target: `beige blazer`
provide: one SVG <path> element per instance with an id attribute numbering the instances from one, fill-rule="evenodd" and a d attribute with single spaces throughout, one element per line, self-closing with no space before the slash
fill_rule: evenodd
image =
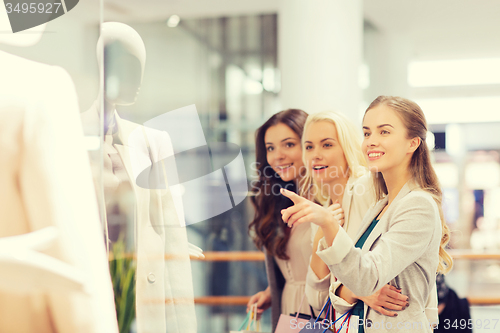
<path id="1" fill-rule="evenodd" d="M 388 332 L 396 329 L 398 333 L 409 332 L 431 332 L 425 309 L 430 297 L 434 298 L 437 306 L 437 294 L 435 290 L 436 273 L 439 261 L 439 249 L 441 237 L 441 224 L 438 206 L 430 194 L 407 183 L 400 191 L 367 239 L 362 249 L 355 248 L 353 241 L 344 230 L 340 229 L 331 246 L 327 247 L 325 239 L 320 240 L 317 253 L 339 280 L 330 288 L 330 296 L 333 305 L 337 311 L 344 312 L 354 306 L 335 295 L 336 288 L 342 283 L 356 294 L 362 296 L 371 295 L 387 283 L 402 289 L 402 293 L 409 297 L 409 306 L 396 317 L 386 317 L 365 306 L 365 331 L 370 332 Z M 359 230 L 356 240 L 360 237 L 387 203 L 387 197 L 378 202 L 373 208 L 368 211 L 363 221 L 363 227 Z"/>
<path id="2" fill-rule="evenodd" d="M 373 186 L 373 180 L 368 172 L 364 175 L 357 178 L 352 177 L 348 180 L 342 201 L 342 207 L 344 210 L 344 229 L 351 239 L 355 238 L 362 224 L 363 218 L 365 214 L 375 203 L 375 194 Z M 330 284 L 336 281 L 330 273 L 320 281 L 309 265 L 307 274 L 305 291 L 307 299 L 317 315 L 325 303 L 329 295 Z M 313 240 L 319 226 L 311 224 Z"/>
<path id="3" fill-rule="evenodd" d="M 117 124 L 119 141 L 124 144 L 114 144 L 128 175 L 134 191 L 136 201 L 135 216 L 137 267 L 136 276 L 136 312 L 138 333 L 154 333 L 158 332 L 193 333 L 197 331 L 191 269 L 181 194 L 171 192 L 161 163 L 155 163 L 174 155 L 172 144 L 168 134 L 123 119 L 115 112 L 114 116 Z M 150 175 L 150 184 L 165 183 L 164 189 L 149 189 L 138 186 L 136 180 L 140 173 L 153 165 L 153 171 Z M 86 123 L 98 124 L 98 115 L 95 105 L 82 115 Z M 175 167 L 175 163 L 169 163 L 169 167 Z M 169 175 L 177 171 L 169 170 Z"/>
<path id="4" fill-rule="evenodd" d="M 19 235 L 51 226 L 57 228 L 59 237 L 54 245 L 43 252 L 74 267 L 84 282 L 85 291 L 64 293 L 48 292 L 40 285 L 39 291 L 29 294 L 17 294 L 4 285 L 0 285 L 0 332 L 33 333 L 113 333 L 118 331 L 108 264 L 98 215 L 87 152 L 83 148 L 83 139 L 75 89 L 70 76 L 61 68 L 33 62 L 0 51 L 0 141 L 0 237 Z"/>

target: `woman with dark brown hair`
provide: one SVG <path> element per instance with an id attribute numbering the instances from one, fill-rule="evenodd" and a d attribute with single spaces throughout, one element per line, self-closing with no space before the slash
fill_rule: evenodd
<path id="1" fill-rule="evenodd" d="M 281 210 L 293 205 L 292 201 L 280 194 L 280 189 L 285 188 L 297 194 L 300 181 L 305 172 L 302 160 L 301 137 L 307 116 L 306 112 L 296 109 L 290 109 L 276 113 L 256 131 L 256 158 L 258 179 L 253 187 L 251 200 L 255 209 L 255 216 L 249 227 L 249 231 L 257 247 L 264 250 L 266 257 L 266 268 L 269 285 L 267 289 L 252 296 L 247 306 L 257 303 L 259 314 L 268 308 L 272 306 L 272 325 L 274 331 L 281 313 L 288 314 L 298 311 L 309 314 L 308 302 L 304 301 L 300 310 L 299 307 L 304 294 L 307 269 L 312 251 L 311 236 L 311 230 L 309 224 L 293 229 L 288 228 L 281 218 Z"/>

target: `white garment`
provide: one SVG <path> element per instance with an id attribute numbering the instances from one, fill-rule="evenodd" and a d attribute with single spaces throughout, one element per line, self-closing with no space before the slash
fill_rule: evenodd
<path id="1" fill-rule="evenodd" d="M 103 148 L 104 151 L 102 176 L 105 207 L 105 218 L 108 228 L 108 236 L 111 244 L 121 239 L 125 242 L 125 245 L 128 252 L 134 251 L 134 241 L 135 237 L 134 218 L 135 196 L 134 191 L 125 166 L 115 145 L 120 144 L 120 140 L 118 139 L 116 134 L 111 134 L 113 128 L 110 128 L 105 136 Z M 100 179 L 93 180 L 97 183 Z M 115 131 L 117 130 L 115 125 Z"/>
<path id="2" fill-rule="evenodd" d="M 120 118 L 115 111 L 114 116 L 118 130 L 116 134 L 120 143 L 113 143 L 125 168 L 134 193 L 135 218 L 137 266 L 136 277 L 136 312 L 138 333 L 192 333 L 197 332 L 192 278 L 187 237 L 182 206 L 182 197 L 169 189 L 168 180 L 162 179 L 167 183 L 161 188 L 143 188 L 137 184 L 137 176 L 152 166 L 154 170 L 160 170 L 157 176 L 162 177 L 164 173 L 161 161 L 174 155 L 172 145 L 168 133 L 145 127 Z M 96 102 L 91 109 L 81 114 L 85 124 L 99 124 Z M 159 184 L 153 181 L 151 185 Z"/>
<path id="3" fill-rule="evenodd" d="M 0 237 L 19 235 L 51 226 L 56 227 L 60 236 L 46 253 L 73 266 L 79 270 L 87 292 L 76 292 L 60 294 L 41 291 L 26 295 L 20 295 L 4 289 L 0 290 L 0 332 L 33 333 L 111 333 L 118 332 L 107 259 L 104 247 L 87 155 L 83 148 L 83 136 L 78 115 L 77 98 L 72 80 L 63 69 L 37 63 L 0 51 L 0 135 L 0 211 L 2 215 L 0 222 Z"/>
<path id="4" fill-rule="evenodd" d="M 283 276 L 286 280 L 282 294 L 281 313 L 289 315 L 298 311 L 304 314 L 310 314 L 309 304 L 305 299 L 299 311 L 299 307 L 305 292 L 306 276 L 312 252 L 312 247 L 310 243 L 311 233 L 310 223 L 304 223 L 292 228 L 290 237 L 287 246 L 286 252 L 290 260 L 285 260 L 275 257 L 276 262 Z"/>

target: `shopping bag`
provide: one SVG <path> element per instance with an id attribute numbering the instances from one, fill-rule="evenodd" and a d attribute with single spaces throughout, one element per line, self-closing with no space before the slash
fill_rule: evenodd
<path id="1" fill-rule="evenodd" d="M 276 328 L 275 333 L 285 333 L 300 332 L 301 330 L 309 320 L 308 319 L 304 319 L 297 316 L 296 317 L 288 315 L 282 314 L 281 314 Z"/>
<path id="2" fill-rule="evenodd" d="M 295 315 L 289 315 L 281 314 L 276 328 L 275 333 L 287 333 L 300 332 L 301 330 L 310 319 L 301 318 L 299 312 L 302 307 L 305 297 L 305 292 L 303 297 L 298 310 Z M 314 315 L 311 309 L 311 314 L 310 318 L 314 318 Z"/>
<path id="3" fill-rule="evenodd" d="M 257 303 L 256 303 L 251 306 L 251 310 L 247 313 L 247 315 L 245 319 L 238 329 L 237 331 L 230 331 L 230 333 L 250 333 L 261 332 L 260 327 L 260 318 L 258 321 L 257 316 Z"/>
<path id="4" fill-rule="evenodd" d="M 299 332 L 317 332 L 322 333 L 327 331 L 329 326 L 329 321 L 330 320 L 326 319 L 328 316 L 328 310 L 326 316 L 325 314 L 325 319 L 321 319 L 322 314 L 324 313 L 325 309 L 329 310 L 330 304 L 330 299 L 328 298 L 317 318 L 312 318 L 306 323 L 305 324 Z"/>
<path id="5" fill-rule="evenodd" d="M 334 313 L 333 320 L 335 328 L 335 332 L 338 333 L 358 333 L 359 327 L 359 316 L 354 315 L 353 316 L 351 311 L 349 311 L 342 315 L 339 319 L 335 319 L 335 310 L 332 312 Z M 344 319 L 340 319 L 343 315 Z M 331 329 L 333 332 L 333 325 Z"/>
<path id="6" fill-rule="evenodd" d="M 334 310 L 330 311 L 330 319 L 326 319 L 330 310 L 330 299 L 328 298 L 326 303 L 322 309 L 320 313 L 316 319 L 311 318 L 308 323 L 306 323 L 304 327 L 300 332 L 303 333 L 324 333 L 328 332 L 343 333 L 348 333 L 348 326 L 349 320 L 351 316 L 351 311 L 349 311 L 344 314 L 337 319 L 332 320 L 331 315 Z M 321 316 L 327 307 L 328 309 L 324 319 L 322 321 Z"/>

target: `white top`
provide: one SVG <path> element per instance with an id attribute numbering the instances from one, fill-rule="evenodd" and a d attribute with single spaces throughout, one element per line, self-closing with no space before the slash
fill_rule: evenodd
<path id="1" fill-rule="evenodd" d="M 292 228 L 291 235 L 287 244 L 287 253 L 290 259 L 286 261 L 275 256 L 276 262 L 283 276 L 286 280 L 282 294 L 281 313 L 289 315 L 298 311 L 305 292 L 306 276 L 312 252 L 312 247 L 310 243 L 311 233 L 310 223 L 304 223 Z M 310 310 L 307 302 L 305 299 L 299 312 L 309 314 Z"/>

